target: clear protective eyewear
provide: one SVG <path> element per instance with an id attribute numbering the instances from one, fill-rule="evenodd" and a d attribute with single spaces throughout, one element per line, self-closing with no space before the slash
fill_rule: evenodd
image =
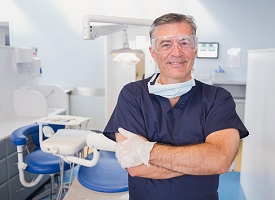
<path id="1" fill-rule="evenodd" d="M 153 50 L 159 53 L 171 53 L 173 50 L 175 46 L 175 42 L 177 44 L 179 48 L 182 52 L 186 52 L 195 51 L 197 48 L 197 44 L 198 38 L 194 35 L 170 35 L 168 36 L 163 36 L 152 39 L 152 46 Z"/>

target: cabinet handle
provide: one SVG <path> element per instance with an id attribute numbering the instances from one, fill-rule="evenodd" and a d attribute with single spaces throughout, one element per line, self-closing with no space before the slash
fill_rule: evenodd
<path id="1" fill-rule="evenodd" d="M 20 192 L 24 190 L 26 188 L 24 187 L 21 188 L 17 190 L 16 191 L 16 192 Z"/>

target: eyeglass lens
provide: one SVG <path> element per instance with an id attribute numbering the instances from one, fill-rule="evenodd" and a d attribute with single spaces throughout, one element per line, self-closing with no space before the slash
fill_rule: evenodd
<path id="1" fill-rule="evenodd" d="M 171 53 L 174 48 L 176 43 L 181 51 L 184 52 L 194 51 L 197 47 L 197 40 L 196 36 L 192 35 L 185 35 L 183 36 L 168 36 L 158 37 L 153 39 L 153 44 L 154 50 L 160 53 Z"/>

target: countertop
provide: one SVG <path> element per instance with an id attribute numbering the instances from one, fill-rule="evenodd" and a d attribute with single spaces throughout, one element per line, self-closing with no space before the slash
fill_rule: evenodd
<path id="1" fill-rule="evenodd" d="M 35 123 L 35 120 L 39 119 L 36 117 L 23 117 L 11 116 L 9 117 L 0 117 L 0 140 L 6 139 L 7 138 L 11 135 L 13 131 L 20 127 L 34 123 Z"/>

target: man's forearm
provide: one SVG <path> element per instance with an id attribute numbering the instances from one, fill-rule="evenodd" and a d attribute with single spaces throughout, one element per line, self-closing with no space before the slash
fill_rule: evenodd
<path id="1" fill-rule="evenodd" d="M 132 176 L 147 178 L 154 179 L 167 179 L 176 177 L 184 175 L 184 174 L 173 171 L 161 167 L 155 166 L 157 165 L 150 164 L 150 166 L 148 167 L 144 165 L 137 166 L 135 167 L 127 168 L 128 173 Z"/>
<path id="2" fill-rule="evenodd" d="M 155 144 L 150 154 L 150 158 L 149 163 L 162 167 L 166 169 L 180 173 L 186 174 L 199 175 L 203 175 L 218 174 L 225 173 L 231 164 L 237 152 L 238 147 L 239 143 L 239 136 L 237 130 L 228 129 L 210 136 L 206 142 L 200 144 L 185 146 L 172 146 L 159 144 Z"/>
<path id="3" fill-rule="evenodd" d="M 193 145 L 186 147 L 185 146 L 177 147 L 173 146 L 156 144 L 151 152 L 151 154 L 149 163 L 170 170 L 176 171 L 179 173 L 193 174 L 198 175 L 213 174 L 212 169 L 214 172 L 214 167 L 211 167 L 211 162 L 204 162 L 207 156 L 209 157 L 210 151 L 211 147 L 207 147 L 207 144 L 203 143 L 204 144 Z M 198 154 L 195 152 L 201 152 Z M 212 162 L 214 162 L 212 158 Z M 216 160 L 219 158 L 215 159 Z"/>
<path id="4" fill-rule="evenodd" d="M 145 139 L 124 129 L 120 128 L 120 133 L 116 134 L 117 141 L 116 150 L 116 157 L 123 168 L 130 168 L 139 166 L 146 167 L 141 164 L 150 164 L 154 167 L 159 167 L 153 170 L 144 168 L 138 169 L 137 171 L 133 170 L 133 176 L 149 177 L 154 175 L 155 178 L 161 178 L 161 172 L 165 178 L 168 177 L 178 176 L 179 174 L 202 175 L 220 174 L 226 172 L 235 158 L 237 152 L 240 139 L 238 129 L 226 129 L 214 132 L 208 135 L 204 143 L 181 146 L 174 146 L 149 142 Z M 150 144 L 150 148 L 146 148 L 149 146 Z"/>

